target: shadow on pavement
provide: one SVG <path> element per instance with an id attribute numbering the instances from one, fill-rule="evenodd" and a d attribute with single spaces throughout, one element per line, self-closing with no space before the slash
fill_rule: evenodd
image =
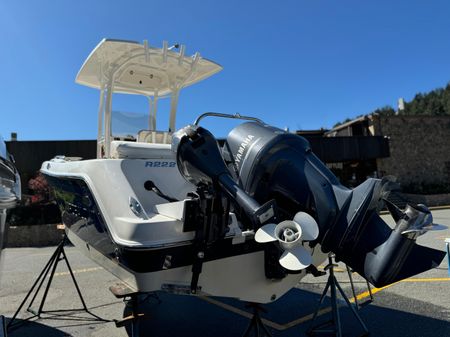
<path id="1" fill-rule="evenodd" d="M 8 330 L 7 335 L 9 337 L 36 337 L 40 336 L 51 337 L 68 337 L 72 336 L 65 332 L 47 325 L 45 325 L 45 320 L 40 320 L 39 322 L 33 321 L 26 321 L 19 319 L 15 319 L 19 323 Z M 10 318 L 7 318 L 7 323 L 9 322 Z"/>
<path id="2" fill-rule="evenodd" d="M 140 336 L 166 337 L 197 336 L 207 337 L 228 336 L 242 336 L 250 320 L 242 315 L 242 311 L 249 312 L 244 303 L 237 300 L 218 298 L 213 299 L 237 309 L 238 312 L 234 312 L 196 297 L 158 293 L 161 303 L 152 298 L 140 302 L 140 312 L 146 314 L 139 322 Z M 362 308 L 359 313 L 369 330 L 371 336 L 392 337 L 404 336 L 415 337 L 425 337 L 450 336 L 450 324 L 446 309 L 429 303 L 411 299 L 392 294 L 377 297 L 375 302 Z M 291 327 L 286 327 L 289 323 L 313 313 L 318 303 L 319 295 L 313 292 L 297 289 L 293 289 L 279 300 L 275 302 L 264 306 L 268 313 L 262 313 L 262 317 L 274 323 L 279 329 L 268 326 L 274 336 L 304 336 L 310 324 L 309 320 Z M 363 331 L 348 308 L 342 307 L 340 311 L 343 335 L 349 337 L 360 336 Z M 330 319 L 332 314 L 324 314 L 317 319 L 316 323 L 321 323 Z M 410 308 L 414 313 L 402 311 L 406 307 Z M 129 313 L 127 307 L 123 312 L 126 317 Z M 440 317 L 431 319 L 430 315 Z M 126 330 L 131 337 L 130 328 Z M 395 309 L 401 306 L 402 310 Z"/>
<path id="3" fill-rule="evenodd" d="M 95 325 L 108 323 L 104 320 L 100 320 L 90 315 L 84 311 L 76 310 L 61 310 L 57 311 L 47 311 L 42 314 L 41 318 L 21 319 L 16 318 L 12 326 L 8 330 L 7 337 L 36 337 L 40 336 L 57 337 L 63 336 L 68 337 L 72 335 L 64 331 L 64 328 L 73 327 L 91 327 Z M 6 325 L 10 322 L 11 318 L 6 317 Z"/>

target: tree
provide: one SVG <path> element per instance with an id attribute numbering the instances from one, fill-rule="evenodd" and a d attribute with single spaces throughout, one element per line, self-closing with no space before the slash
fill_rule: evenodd
<path id="1" fill-rule="evenodd" d="M 445 88 L 438 88 L 426 93 L 417 93 L 410 102 L 405 102 L 405 109 L 398 112 L 401 115 L 428 115 L 435 116 L 450 115 L 450 81 Z M 396 114 L 396 112 L 391 106 L 387 105 L 371 112 L 371 115 L 375 113 L 384 116 L 391 116 Z M 351 120 L 349 117 L 343 122 L 335 123 L 334 127 L 338 126 Z"/>
<path id="2" fill-rule="evenodd" d="M 372 112 L 372 114 L 378 114 L 382 116 L 390 116 L 395 115 L 395 111 L 391 106 L 387 105 L 385 107 L 379 108 Z"/>

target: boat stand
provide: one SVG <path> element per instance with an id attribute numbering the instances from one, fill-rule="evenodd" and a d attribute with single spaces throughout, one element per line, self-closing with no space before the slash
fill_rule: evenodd
<path id="1" fill-rule="evenodd" d="M 262 336 L 272 337 L 272 335 L 268 329 L 264 324 L 261 319 L 260 312 L 267 312 L 260 304 L 256 303 L 250 303 L 245 306 L 248 308 L 252 308 L 253 310 L 253 316 L 243 336 L 244 337 L 248 337 L 250 336 L 252 331 L 255 333 L 252 334 L 256 337 L 264 337 Z"/>
<path id="2" fill-rule="evenodd" d="M 131 314 L 121 320 L 115 320 L 116 327 L 124 327 L 129 326 L 131 331 L 130 336 L 133 337 L 140 337 L 140 320 L 144 315 L 143 313 L 139 313 L 138 299 L 138 295 L 139 294 L 135 293 L 125 300 L 127 306 L 131 307 Z"/>
<path id="3" fill-rule="evenodd" d="M 354 300 L 356 308 L 357 309 L 359 310 L 360 308 L 361 307 L 372 302 L 373 302 L 374 299 L 371 287 L 369 282 L 366 279 L 366 283 L 369 295 L 369 299 L 366 301 L 360 304 L 357 297 L 355 290 L 352 274 L 354 272 L 347 264 L 346 266 L 347 271 L 350 281 L 350 283 Z"/>
<path id="4" fill-rule="evenodd" d="M 65 234 L 63 238 L 43 269 L 29 291 L 11 319 L 7 325 L 7 329 L 10 329 L 15 326 L 20 325 L 27 321 L 37 317 L 39 319 L 42 314 L 54 314 L 56 317 L 58 313 L 83 311 L 92 316 L 94 318 L 76 318 L 77 320 L 88 321 L 94 321 L 109 322 L 111 321 L 102 318 L 89 311 L 86 305 L 83 297 L 67 258 L 64 248 L 65 245 L 68 240 Z M 43 309 L 58 263 L 62 260 L 64 260 L 66 264 L 82 305 L 82 309 L 71 309 L 49 310 L 44 311 Z M 33 314 L 33 315 L 19 322 L 15 322 L 17 316 L 30 297 L 33 296 L 26 310 Z M 37 310 L 32 307 L 47 277 L 48 279 L 41 301 Z M 59 320 L 62 316 L 58 316 Z"/>
<path id="5" fill-rule="evenodd" d="M 145 294 L 136 291 L 130 288 L 124 283 L 117 283 L 109 288 L 115 297 L 121 299 L 125 302 L 127 307 L 131 309 L 131 313 L 127 316 L 120 320 L 114 320 L 116 327 L 129 327 L 131 337 L 140 337 L 140 323 L 141 319 L 144 319 L 145 314 L 140 312 L 139 307 L 139 296 Z M 155 299 L 159 304 L 161 301 L 156 293 L 146 293 L 147 297 L 145 298 L 151 297 Z"/>
<path id="6" fill-rule="evenodd" d="M 329 271 L 329 277 L 319 302 L 317 309 L 314 314 L 309 328 L 306 333 L 309 336 L 313 336 L 317 334 L 332 334 L 338 337 L 342 337 L 342 330 L 338 305 L 337 300 L 337 294 L 336 289 L 338 290 L 355 317 L 364 331 L 364 333 L 360 336 L 369 336 L 369 331 L 353 305 L 352 305 L 342 289 L 334 274 L 334 268 L 338 265 L 333 263 L 334 254 L 331 252 L 328 256 L 329 263 L 324 269 Z M 314 326 L 315 319 L 316 319 L 327 293 L 330 288 L 331 296 L 332 319 L 324 323 Z"/>

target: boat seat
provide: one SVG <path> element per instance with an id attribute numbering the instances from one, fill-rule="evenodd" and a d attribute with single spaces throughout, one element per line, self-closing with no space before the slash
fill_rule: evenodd
<path id="1" fill-rule="evenodd" d="M 111 158 L 120 159 L 175 159 L 175 154 L 171 150 L 171 144 L 156 144 L 136 142 L 124 141 L 112 141 L 110 149 L 111 153 Z"/>
<path id="2" fill-rule="evenodd" d="M 140 142 L 152 143 L 167 144 L 171 144 L 172 138 L 172 133 L 165 131 L 142 130 L 141 130 L 138 133 L 137 141 Z"/>

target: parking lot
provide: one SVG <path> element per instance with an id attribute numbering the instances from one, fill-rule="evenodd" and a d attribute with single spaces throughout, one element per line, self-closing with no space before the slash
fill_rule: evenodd
<path id="1" fill-rule="evenodd" d="M 358 310 L 372 336 L 450 336 L 450 282 L 447 257 L 441 265 L 430 271 L 380 289 L 373 289 L 374 301 Z M 123 302 L 115 298 L 107 288 L 119 280 L 86 258 L 76 248 L 68 246 L 66 252 L 89 310 L 108 321 L 97 321 L 85 312 L 59 311 L 43 315 L 9 331 L 9 337 L 64 336 L 103 337 L 128 336 L 127 329 L 116 328 L 113 319 L 119 319 L 129 312 Z M 145 314 L 141 322 L 141 336 L 239 336 L 244 333 L 251 317 L 250 310 L 237 300 L 218 298 L 207 298 L 172 295 L 158 292 L 157 296 L 141 298 L 140 311 Z M 326 276 L 315 278 L 307 275 L 298 286 L 276 302 L 264 306 L 267 312 L 262 314 L 265 323 L 274 336 L 303 336 L 310 325 L 311 318 L 327 280 Z M 0 313 L 10 319 L 56 247 L 40 248 L 6 248 L 1 274 L 0 287 Z M 57 270 L 43 310 L 54 310 L 82 308 L 66 266 L 62 262 Z M 341 307 L 343 332 L 345 336 L 358 336 L 363 332 L 348 308 Z M 431 232 L 419 238 L 421 244 L 445 250 L 444 238 L 450 237 L 450 229 Z M 370 298 L 365 281 L 361 277 L 354 275 L 357 297 L 361 304 Z M 352 297 L 347 270 L 340 264 L 335 273 L 348 296 Z M 436 223 L 450 226 L 450 209 L 433 211 Z M 327 299 L 319 314 L 319 322 L 329 319 L 330 303 Z M 30 315 L 24 310 L 18 316 L 20 321 Z M 39 305 L 38 299 L 35 306 Z"/>

